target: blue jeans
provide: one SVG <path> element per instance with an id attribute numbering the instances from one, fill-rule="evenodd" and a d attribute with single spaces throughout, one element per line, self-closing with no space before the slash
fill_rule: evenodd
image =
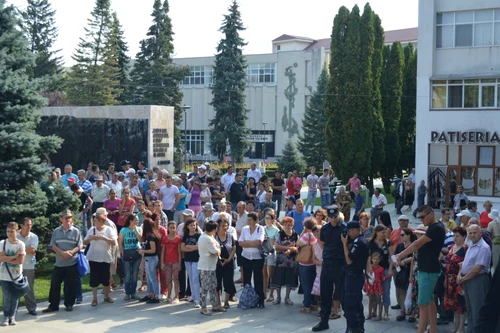
<path id="1" fill-rule="evenodd" d="M 192 293 L 192 297 L 194 301 L 199 301 L 200 299 L 200 292 L 199 294 L 200 284 L 198 268 L 198 262 L 189 262 L 185 261 L 186 270 L 189 280 L 191 288 Z"/>
<path id="2" fill-rule="evenodd" d="M 389 306 L 391 305 L 390 298 L 390 294 L 391 284 L 392 278 L 387 278 L 387 279 L 383 281 L 383 305 L 385 306 Z M 384 269 L 384 275 L 387 276 L 389 269 Z"/>
<path id="3" fill-rule="evenodd" d="M 329 193 L 325 194 L 321 194 L 321 207 L 323 208 L 330 205 L 331 201 L 331 194 Z"/>
<path id="4" fill-rule="evenodd" d="M 155 297 L 160 297 L 159 282 L 158 283 L 157 272 L 158 260 L 158 256 L 145 256 L 145 266 L 147 281 L 147 294 L 154 294 Z"/>
<path id="5" fill-rule="evenodd" d="M 19 298 L 14 297 L 13 292 L 12 294 L 13 288 L 13 286 L 14 282 L 10 281 L 1 281 L 3 304 L 3 311 L 5 319 L 10 317 L 15 318 L 17 311 L 18 306 Z"/>
<path id="6" fill-rule="evenodd" d="M 314 297 L 315 296 L 311 294 L 313 286 L 314 281 L 316 276 L 316 265 L 306 266 L 299 264 L 299 273 L 300 281 L 304 294 L 303 300 L 303 304 L 305 308 L 310 308 L 311 304 L 315 305 Z"/>
<path id="7" fill-rule="evenodd" d="M 311 210 L 313 210 L 315 205 L 316 195 L 317 197 L 317 190 L 312 191 L 310 190 L 309 189 L 306 201 L 305 210 L 305 211 L 309 211 L 308 208 L 310 204 L 311 206 Z"/>
<path id="8" fill-rule="evenodd" d="M 141 258 L 134 261 L 128 261 L 122 260 L 124 271 L 125 278 L 124 279 L 124 287 L 126 295 L 135 295 L 136 293 L 137 284 L 139 267 L 141 262 Z"/>

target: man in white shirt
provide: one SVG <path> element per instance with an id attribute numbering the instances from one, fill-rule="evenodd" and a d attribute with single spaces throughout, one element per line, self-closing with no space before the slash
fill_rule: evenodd
<path id="1" fill-rule="evenodd" d="M 221 179 L 221 183 L 223 184 L 226 194 L 226 200 L 229 201 L 230 201 L 229 194 L 230 188 L 232 184 L 235 180 L 235 175 L 233 172 L 233 166 L 229 165 L 227 169 L 227 173 L 223 175 Z"/>
<path id="2" fill-rule="evenodd" d="M 252 177 L 255 179 L 255 183 L 258 184 L 260 179 L 262 176 L 260 170 L 256 169 L 256 163 L 254 162 L 251 163 L 251 168 L 248 170 L 247 175 L 247 179 L 251 177 Z"/>
<path id="3" fill-rule="evenodd" d="M 104 203 L 105 200 L 109 198 L 109 194 L 110 188 L 106 185 L 104 183 L 104 179 L 100 176 L 95 178 L 95 184 L 94 184 L 92 189 L 91 194 L 93 200 L 92 209 L 92 214 L 94 214 L 98 208 L 103 207 Z"/>
<path id="4" fill-rule="evenodd" d="M 23 224 L 17 236 L 17 238 L 25 244 L 25 248 L 26 254 L 23 264 L 23 274 L 28 280 L 30 288 L 29 292 L 24 296 L 25 300 L 26 307 L 29 314 L 33 315 L 37 315 L 37 305 L 35 296 L 34 292 L 35 272 L 36 257 L 35 257 L 39 241 L 38 236 L 31 232 L 32 226 L 32 221 L 30 218 L 26 217 L 23 222 Z"/>
<path id="5" fill-rule="evenodd" d="M 381 189 L 380 188 L 376 188 L 373 195 L 372 196 L 372 207 L 370 213 L 371 218 L 370 225 L 374 226 L 378 216 L 383 210 L 383 206 L 387 205 L 387 200 L 385 196 L 381 193 Z"/>
<path id="6" fill-rule="evenodd" d="M 242 201 L 237 204 L 237 213 L 238 215 L 235 227 L 237 234 L 239 240 L 243 227 L 248 226 L 248 213 L 246 210 L 246 203 Z M 238 242 L 236 242 L 237 265 L 240 267 L 241 274 L 239 279 L 234 282 L 237 283 L 243 283 L 243 263 L 244 259 L 242 259 L 242 248 L 240 247 Z"/>
<path id="7" fill-rule="evenodd" d="M 168 175 L 165 179 L 165 185 L 160 188 L 159 193 L 159 200 L 161 200 L 163 204 L 163 212 L 167 215 L 168 221 L 173 221 L 174 217 L 175 209 L 180 199 L 179 194 L 179 190 L 176 186 L 172 184 L 172 178 Z"/>
<path id="8" fill-rule="evenodd" d="M 122 182 L 118 180 L 118 172 L 114 172 L 111 176 L 111 180 L 105 183 L 107 184 L 110 189 L 115 190 L 116 194 L 116 197 L 121 199 L 122 198 L 122 194 L 123 186 Z"/>
<path id="9" fill-rule="evenodd" d="M 138 176 L 134 176 L 130 181 L 129 185 L 126 186 L 126 188 L 130 189 L 131 195 L 131 196 L 136 202 L 143 199 L 141 193 L 141 191 L 138 184 L 139 184 L 139 178 Z M 137 210 L 137 206 L 136 204 L 136 208 Z"/>
<path id="10" fill-rule="evenodd" d="M 313 214 L 317 192 L 318 177 L 315 173 L 315 167 L 311 167 L 310 172 L 311 172 L 307 177 L 306 179 L 308 187 L 308 194 L 305 207 L 305 209 L 307 212 L 310 204 L 311 206 L 311 214 Z"/>

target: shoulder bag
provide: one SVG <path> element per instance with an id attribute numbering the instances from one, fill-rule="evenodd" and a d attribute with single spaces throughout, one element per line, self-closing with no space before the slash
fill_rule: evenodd
<path id="1" fill-rule="evenodd" d="M 301 247 L 299 252 L 296 257 L 295 261 L 302 264 L 307 263 L 311 263 L 312 261 L 313 250 L 311 245 L 310 242 L 311 235 L 312 234 L 308 233 L 309 237 L 308 240 L 308 244 Z"/>
<path id="2" fill-rule="evenodd" d="M 85 256 L 84 252 L 83 252 L 79 250 L 78 252 L 77 259 L 77 268 L 78 274 L 82 277 L 86 276 L 88 274 L 89 270 L 89 265 Z M 78 246 L 79 242 L 78 240 L 76 246 Z M 79 240 L 80 239 L 81 236 L 79 236 Z"/>
<path id="3" fill-rule="evenodd" d="M 275 252 L 275 248 L 274 248 L 266 234 L 264 240 L 259 248 L 261 255 L 262 258 L 264 259 Z M 263 231 L 260 231 L 266 233 L 261 229 L 264 227 L 260 226 L 259 225 L 259 229 Z"/>
<path id="4" fill-rule="evenodd" d="M 21 275 L 14 279 L 6 262 L 3 263 L 13 283 L 12 284 L 12 291 L 11 291 L 14 297 L 19 299 L 20 298 L 24 296 L 30 291 L 30 287 L 28 281 L 26 277 Z M 5 241 L 4 239 L 3 251 L 5 254 L 7 238 Z"/>

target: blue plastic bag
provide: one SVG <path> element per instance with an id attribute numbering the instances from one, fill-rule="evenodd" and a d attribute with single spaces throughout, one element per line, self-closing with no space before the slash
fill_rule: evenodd
<path id="1" fill-rule="evenodd" d="M 78 254 L 77 267 L 78 272 L 81 277 L 82 277 L 88 274 L 89 270 L 89 266 L 85 256 L 83 252 L 80 251 Z"/>
<path id="2" fill-rule="evenodd" d="M 257 306 L 259 300 L 259 296 L 257 294 L 255 290 L 251 285 L 247 284 L 248 285 L 245 285 L 243 290 L 239 299 L 238 309 L 243 310 L 254 308 Z"/>

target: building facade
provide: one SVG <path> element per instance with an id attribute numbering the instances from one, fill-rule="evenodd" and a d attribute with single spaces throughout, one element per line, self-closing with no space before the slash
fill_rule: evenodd
<path id="1" fill-rule="evenodd" d="M 248 110 L 248 126 L 253 133 L 248 137 L 249 150 L 245 157 L 246 160 L 263 160 L 274 161 L 281 151 L 287 140 L 297 141 L 302 132 L 302 122 L 307 104 L 316 87 L 317 81 L 323 68 L 328 66 L 330 58 L 330 39 L 315 40 L 310 38 L 288 35 L 283 35 L 272 41 L 272 54 L 246 55 L 247 69 L 246 106 Z M 174 63 L 189 66 L 192 73 L 185 78 L 180 87 L 184 95 L 182 103 L 190 107 L 186 114 L 185 124 L 180 125 L 181 130 L 186 124 L 186 133 L 183 132 L 182 140 L 187 143 L 190 159 L 195 161 L 216 159 L 210 153 L 209 137 L 210 133 L 209 121 L 215 117 L 213 107 L 209 105 L 212 100 L 213 67 L 215 57 L 175 58 Z M 399 41 L 404 44 L 417 42 L 417 28 L 412 28 L 385 32 L 385 42 L 389 44 L 395 41 Z"/>
<path id="2" fill-rule="evenodd" d="M 464 191 L 471 200 L 477 201 L 481 211 L 483 201 L 488 199 L 493 201 L 495 209 L 500 202 L 500 2 L 496 0 L 469 1 L 465 0 L 420 0 L 419 8 L 417 94 L 416 174 L 418 181 L 425 180 L 430 190 L 428 197 L 429 203 L 435 208 L 452 207 L 454 198 L 458 185 L 463 185 Z"/>

